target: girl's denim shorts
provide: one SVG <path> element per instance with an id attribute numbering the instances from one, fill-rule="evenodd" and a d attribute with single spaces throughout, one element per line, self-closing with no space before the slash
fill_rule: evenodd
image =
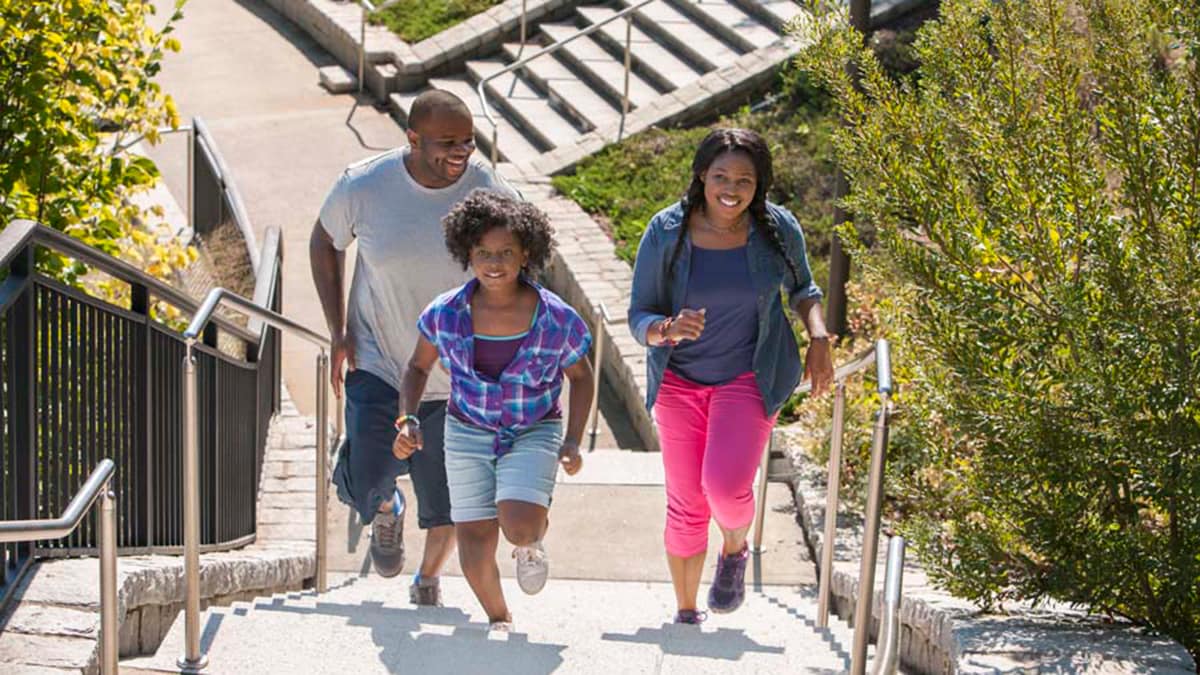
<path id="1" fill-rule="evenodd" d="M 497 519 L 497 502 L 506 500 L 526 502 L 549 508 L 558 466 L 558 453 L 563 437 L 563 425 L 560 419 L 543 420 L 524 430 L 517 436 L 510 451 L 500 456 L 494 453 L 495 432 L 470 425 L 449 414 L 445 418 L 445 465 L 451 505 L 451 518 L 455 523 Z"/>

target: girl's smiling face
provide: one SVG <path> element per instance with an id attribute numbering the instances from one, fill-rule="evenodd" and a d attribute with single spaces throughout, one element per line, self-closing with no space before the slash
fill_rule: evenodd
<path id="1" fill-rule="evenodd" d="M 499 290 L 519 283 L 519 278 L 527 260 L 527 254 L 516 236 L 505 227 L 497 226 L 486 231 L 471 251 L 471 267 L 476 277 L 485 288 Z"/>
<path id="2" fill-rule="evenodd" d="M 754 198 L 757 185 L 757 172 L 749 155 L 740 151 L 733 151 L 719 154 L 701 175 L 704 186 L 706 213 L 728 221 L 736 220 L 746 211 Z"/>

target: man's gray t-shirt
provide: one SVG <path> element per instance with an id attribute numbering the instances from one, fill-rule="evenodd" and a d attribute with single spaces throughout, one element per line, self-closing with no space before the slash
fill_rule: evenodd
<path id="1" fill-rule="evenodd" d="M 357 260 L 349 295 L 347 326 L 354 339 L 356 367 L 379 377 L 399 391 L 401 374 L 420 335 L 415 324 L 420 313 L 438 294 L 465 283 L 468 277 L 446 249 L 441 219 L 474 188 L 491 189 L 519 198 L 519 194 L 478 159 L 473 157 L 463 175 L 451 186 L 436 190 L 417 184 L 403 163 L 410 150 L 406 146 L 348 166 L 326 197 L 319 219 L 338 251 L 346 249 L 354 239 L 358 239 Z M 447 399 L 450 391 L 449 379 L 440 368 L 433 368 L 426 388 L 425 399 Z"/>

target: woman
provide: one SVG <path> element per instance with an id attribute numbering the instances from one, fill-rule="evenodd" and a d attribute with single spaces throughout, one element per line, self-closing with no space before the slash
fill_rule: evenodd
<path id="1" fill-rule="evenodd" d="M 829 340 L 822 317 L 821 291 L 812 281 L 802 232 L 793 214 L 765 199 L 773 177 L 769 148 L 759 134 L 743 129 L 715 129 L 701 142 L 692 163 L 692 181 L 683 200 L 659 212 L 646 227 L 637 255 L 628 320 L 636 340 L 649 348 L 647 406 L 653 412 L 662 448 L 668 503 L 665 543 L 678 607 L 676 623 L 700 623 L 705 617 L 695 603 L 706 553 L 709 519 L 714 516 L 725 539 L 707 602 L 711 612 L 723 613 L 735 611 L 744 600 L 744 575 L 748 557 L 746 537 L 754 512 L 753 479 L 776 415 L 801 378 L 801 363 L 792 330 L 782 305 L 784 289 L 792 311 L 802 319 L 811 341 L 805 360 L 815 396 L 829 389 L 833 371 Z"/>
<path id="2" fill-rule="evenodd" d="M 578 449 L 592 401 L 591 368 L 585 357 L 592 341 L 585 322 L 568 304 L 530 279 L 552 256 L 553 242 L 548 220 L 536 207 L 490 191 L 474 191 L 442 220 L 450 254 L 476 277 L 471 281 L 436 298 L 418 318 L 421 335 L 402 380 L 402 398 L 393 453 L 405 459 L 421 447 L 420 422 L 415 415 L 428 374 L 439 357 L 451 376 L 451 394 L 445 424 L 445 457 L 452 518 L 455 523 L 461 567 L 494 630 L 510 631 L 512 621 L 501 587 L 495 556 L 500 530 L 514 547 L 518 585 L 528 594 L 538 593 L 547 581 L 549 565 L 542 543 L 558 465 L 573 476 L 583 464 Z M 571 381 L 568 416 L 565 433 L 559 401 L 564 376 Z"/>

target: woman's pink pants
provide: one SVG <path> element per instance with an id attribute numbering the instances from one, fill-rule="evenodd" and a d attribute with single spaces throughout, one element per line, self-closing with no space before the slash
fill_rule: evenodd
<path id="1" fill-rule="evenodd" d="M 709 386 L 691 382 L 667 369 L 654 405 L 654 414 L 662 450 L 668 505 L 664 540 L 668 554 L 687 558 L 706 551 L 710 517 L 714 517 L 721 528 L 732 530 L 748 526 L 754 517 L 753 482 L 775 418 L 766 416 L 762 399 L 752 372 L 746 373 L 723 385 Z"/>

